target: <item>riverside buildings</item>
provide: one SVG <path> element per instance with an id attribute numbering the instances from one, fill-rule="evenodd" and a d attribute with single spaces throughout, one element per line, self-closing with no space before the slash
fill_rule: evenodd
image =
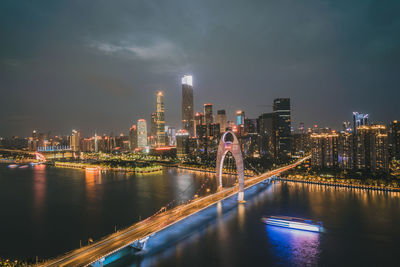
<path id="1" fill-rule="evenodd" d="M 163 92 L 159 91 L 158 93 L 157 91 L 156 111 L 156 139 L 157 147 L 162 147 L 166 145 L 166 139 L 165 124 L 164 103 L 164 96 Z"/>

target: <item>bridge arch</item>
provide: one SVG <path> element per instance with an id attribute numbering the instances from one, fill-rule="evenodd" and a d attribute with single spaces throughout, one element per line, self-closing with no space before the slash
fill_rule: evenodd
<path id="1" fill-rule="evenodd" d="M 226 131 L 222 136 L 218 148 L 217 156 L 216 173 L 217 177 L 218 189 L 221 190 L 222 188 L 222 175 L 223 165 L 224 159 L 227 153 L 227 152 L 231 152 L 235 160 L 236 166 L 238 173 L 239 188 L 238 197 L 239 202 L 244 202 L 244 169 L 243 158 L 241 149 L 240 144 L 235 134 L 231 131 Z"/>

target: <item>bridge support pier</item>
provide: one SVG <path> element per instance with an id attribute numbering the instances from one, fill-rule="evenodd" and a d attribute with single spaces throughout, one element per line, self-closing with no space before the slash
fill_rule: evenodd
<path id="1" fill-rule="evenodd" d="M 102 258 L 94 263 L 89 266 L 96 267 L 103 267 L 103 263 L 105 260 L 104 256 L 103 258 Z"/>
<path id="2" fill-rule="evenodd" d="M 149 236 L 147 237 L 146 237 L 142 239 L 134 241 L 130 246 L 138 250 L 144 250 L 146 249 L 147 241 L 149 240 Z"/>

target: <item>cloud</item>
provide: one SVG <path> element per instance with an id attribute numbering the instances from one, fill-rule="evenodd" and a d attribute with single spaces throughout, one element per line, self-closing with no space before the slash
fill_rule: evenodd
<path id="1" fill-rule="evenodd" d="M 175 57 L 183 56 L 183 51 L 171 42 L 167 40 L 159 40 L 148 45 L 141 45 L 131 44 L 125 41 L 118 45 L 107 42 L 91 41 L 89 46 L 103 52 L 107 54 L 122 53 L 128 53 L 133 55 L 137 58 L 144 60 L 158 60 L 171 59 Z"/>

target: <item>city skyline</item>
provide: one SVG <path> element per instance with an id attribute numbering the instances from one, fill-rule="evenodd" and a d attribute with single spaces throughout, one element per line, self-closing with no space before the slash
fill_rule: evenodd
<path id="1" fill-rule="evenodd" d="M 230 120 L 236 109 L 243 109 L 250 118 L 268 111 L 271 99 L 289 96 L 292 100 L 294 125 L 302 121 L 307 125 L 317 124 L 323 126 L 338 127 L 352 111 L 369 112 L 376 122 L 392 121 L 400 116 L 395 100 L 399 98 L 398 58 L 399 4 L 396 0 L 380 6 L 377 1 L 350 3 L 312 1 L 306 5 L 289 2 L 276 3 L 266 2 L 250 5 L 237 3 L 224 5 L 208 3 L 182 2 L 177 5 L 164 3 L 156 8 L 148 3 L 129 3 L 122 5 L 100 1 L 97 7 L 87 3 L 65 3 L 44 2 L 33 4 L 26 2 L 2 1 L 0 11 L 4 35 L 9 37 L 0 44 L 0 91 L 1 136 L 25 135 L 34 129 L 55 130 L 66 133 L 73 129 L 81 129 L 83 133 L 103 129 L 108 132 L 120 132 L 128 128 L 131 123 L 153 112 L 153 93 L 159 89 L 165 92 L 166 117 L 169 125 L 179 128 L 181 118 L 180 109 L 173 104 L 181 95 L 180 79 L 182 75 L 193 74 L 195 111 L 201 111 L 202 104 L 210 102 L 215 105 L 214 110 L 225 109 Z M 187 14 L 176 20 L 178 10 L 191 10 Z M 84 16 L 73 15 L 67 10 L 79 10 Z M 157 10 L 162 10 L 167 15 L 160 18 Z M 285 13 L 284 19 L 275 15 Z M 238 15 L 241 22 L 238 27 Z"/>

